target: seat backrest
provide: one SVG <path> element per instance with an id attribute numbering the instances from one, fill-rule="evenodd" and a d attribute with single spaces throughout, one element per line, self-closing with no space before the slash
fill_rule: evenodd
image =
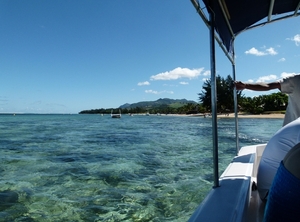
<path id="1" fill-rule="evenodd" d="M 286 169 L 296 177 L 299 179 L 300 179 L 300 163 L 299 165 L 300 159 L 300 143 L 299 143 L 296 145 L 288 152 L 283 160 L 283 163 Z"/>

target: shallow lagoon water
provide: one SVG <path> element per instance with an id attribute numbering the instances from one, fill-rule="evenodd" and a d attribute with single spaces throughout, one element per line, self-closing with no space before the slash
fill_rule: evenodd
<path id="1" fill-rule="evenodd" d="M 113 119 L 108 115 L 0 115 L 0 221 L 155 221 L 187 221 L 190 216 L 212 187 L 212 165 L 211 118 L 197 117 L 151 116 L 127 116 L 123 115 L 121 119 Z M 240 141 L 241 146 L 267 142 L 272 135 L 281 127 L 283 119 L 239 119 Z M 235 155 L 235 142 L 234 119 L 218 119 L 219 133 L 219 139 L 220 175 Z"/>

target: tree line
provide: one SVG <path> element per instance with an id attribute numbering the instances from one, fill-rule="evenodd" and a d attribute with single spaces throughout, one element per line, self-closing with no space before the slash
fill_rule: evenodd
<path id="1" fill-rule="evenodd" d="M 202 87 L 202 91 L 198 94 L 199 98 L 199 103 L 197 104 L 189 103 L 185 105 L 178 107 L 174 107 L 167 105 L 163 105 L 156 107 L 141 107 L 117 109 L 112 109 L 113 108 L 105 109 L 99 109 L 85 110 L 80 112 L 79 114 L 110 114 L 112 110 L 115 112 L 119 112 L 119 109 L 122 114 L 130 114 L 141 113 L 158 114 L 156 113 L 165 114 L 186 114 L 207 113 L 211 113 L 211 80 L 207 79 L 204 83 Z M 267 95 L 262 95 L 254 97 L 253 98 L 244 96 L 241 91 L 237 91 L 238 111 L 253 114 L 259 114 L 272 112 L 276 112 L 285 113 L 286 108 L 288 104 L 288 96 L 280 92 Z M 217 109 L 218 113 L 227 113 L 234 112 L 234 101 L 233 97 L 234 91 L 233 78 L 229 75 L 225 78 L 218 76 L 216 77 L 217 93 Z"/>
<path id="2" fill-rule="evenodd" d="M 241 91 L 237 91 L 238 108 L 240 112 L 244 112 L 254 114 L 260 114 L 265 113 L 276 112 L 285 113 L 286 108 L 288 104 L 288 96 L 280 92 L 274 93 L 267 95 L 263 95 L 252 97 L 254 98 L 244 96 Z M 225 78 L 218 76 L 216 77 L 217 93 L 217 108 L 218 112 L 233 112 L 233 107 L 234 102 L 233 100 L 234 86 L 232 77 L 229 75 Z M 204 106 L 207 112 L 211 112 L 211 80 L 209 79 L 205 81 L 205 82 L 202 88 L 202 92 L 198 94 L 200 103 Z"/>
<path id="3" fill-rule="evenodd" d="M 104 109 L 102 108 L 100 109 L 84 110 L 78 113 L 81 114 L 109 114 L 113 111 L 115 113 L 119 113 L 119 109 L 120 110 L 122 114 L 140 114 L 144 113 L 155 114 L 190 114 L 194 113 L 195 114 L 204 111 L 204 109 L 201 109 L 201 105 L 199 104 L 188 103 L 188 104 L 182 106 L 177 108 L 166 105 L 162 105 L 157 107 L 145 107 L 125 108 L 114 108 Z"/>

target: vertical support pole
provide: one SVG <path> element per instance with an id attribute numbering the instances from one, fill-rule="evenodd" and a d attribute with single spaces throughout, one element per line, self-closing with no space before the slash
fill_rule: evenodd
<path id="1" fill-rule="evenodd" d="M 237 92 L 236 87 L 234 87 L 234 94 L 233 92 L 234 98 L 234 105 L 235 121 L 235 126 L 236 142 L 236 155 L 238 154 L 239 150 L 239 138 L 238 131 L 239 133 L 238 128 L 238 109 Z M 233 76 L 233 80 L 236 81 L 235 58 L 234 58 L 235 56 L 234 49 L 232 55 L 233 63 L 232 61 Z"/>
<path id="2" fill-rule="evenodd" d="M 219 174 L 218 153 L 218 139 L 217 118 L 217 93 L 216 78 L 216 74 L 215 53 L 215 41 L 214 37 L 215 27 L 215 16 L 213 10 L 209 10 L 210 22 L 210 51 L 211 79 L 211 98 L 212 120 L 212 128 L 213 150 L 213 159 L 214 175 L 213 173 L 214 179 L 214 188 L 219 187 Z"/>

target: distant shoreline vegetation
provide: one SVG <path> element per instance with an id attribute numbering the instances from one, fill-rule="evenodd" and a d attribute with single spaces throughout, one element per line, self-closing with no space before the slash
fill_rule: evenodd
<path id="1" fill-rule="evenodd" d="M 110 114 L 112 110 L 115 112 L 119 112 L 119 108 L 122 114 L 130 114 L 141 113 L 158 114 L 156 113 L 165 114 L 192 114 L 196 113 L 201 112 L 201 110 L 200 106 L 197 102 L 189 100 L 183 99 L 170 99 L 166 98 L 164 99 L 159 99 L 155 101 L 145 101 L 132 104 L 125 104 L 117 108 L 110 108 L 106 109 L 102 108 L 98 109 L 84 110 L 78 113 L 81 114 Z"/>
<path id="2" fill-rule="evenodd" d="M 204 114 L 211 113 L 211 80 L 206 80 L 203 85 L 201 93 L 198 94 L 199 98 L 199 103 L 190 100 L 182 99 L 170 99 L 166 98 L 153 101 L 147 101 L 130 104 L 127 103 L 117 108 L 84 110 L 78 113 L 81 114 L 110 114 L 113 109 L 116 113 L 120 110 L 122 114 L 136 114 L 141 113 L 158 114 L 156 113 L 165 114 L 196 114 L 200 113 Z M 253 114 L 260 114 L 273 112 L 284 113 L 288 104 L 288 96 L 280 92 L 252 97 L 245 97 L 242 93 L 242 91 L 237 91 L 238 112 Z M 216 81 L 217 83 L 217 110 L 219 114 L 226 114 L 234 112 L 233 107 L 234 102 L 233 99 L 233 81 L 229 74 L 226 79 L 217 75 Z"/>

